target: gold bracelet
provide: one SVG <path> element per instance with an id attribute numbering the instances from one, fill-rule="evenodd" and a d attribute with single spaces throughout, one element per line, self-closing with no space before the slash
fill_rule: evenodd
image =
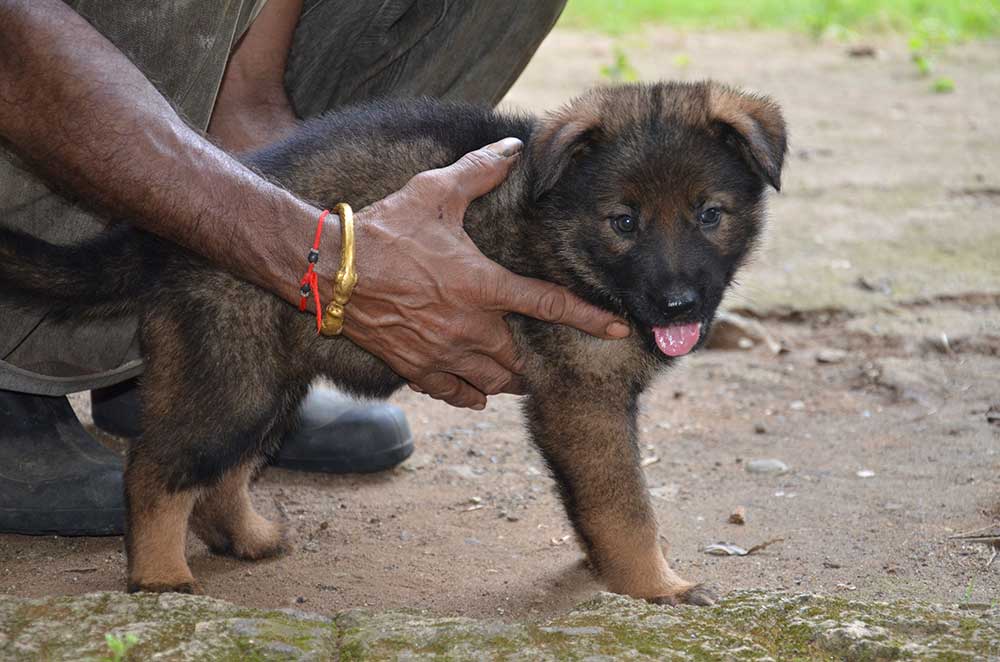
<path id="1" fill-rule="evenodd" d="M 334 209 L 341 221 L 342 241 L 341 264 L 336 276 L 332 300 L 325 306 L 320 332 L 326 336 L 336 336 L 342 332 L 344 321 L 345 308 L 352 294 L 358 279 L 355 267 L 353 212 L 350 206 L 345 203 L 340 203 Z"/>

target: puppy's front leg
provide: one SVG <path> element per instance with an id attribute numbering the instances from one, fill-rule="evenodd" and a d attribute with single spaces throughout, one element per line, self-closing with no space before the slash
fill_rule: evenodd
<path id="1" fill-rule="evenodd" d="M 163 485 L 156 468 L 142 461 L 142 453 L 137 461 L 135 447 L 142 443 L 141 439 L 130 450 L 130 458 L 125 471 L 125 491 L 128 519 L 125 539 L 128 565 L 128 591 L 202 593 L 201 589 L 192 575 L 186 560 L 185 551 L 189 517 L 198 495 L 198 490 L 170 490 Z"/>
<path id="2" fill-rule="evenodd" d="M 596 385 L 590 386 L 576 382 L 571 389 L 551 389 L 531 396 L 526 409 L 533 436 L 557 480 L 566 509 L 594 567 L 611 591 L 664 604 L 712 604 L 715 600 L 710 591 L 678 576 L 668 565 L 658 541 L 657 526 L 640 463 L 636 425 L 637 407 L 636 396 Z"/>

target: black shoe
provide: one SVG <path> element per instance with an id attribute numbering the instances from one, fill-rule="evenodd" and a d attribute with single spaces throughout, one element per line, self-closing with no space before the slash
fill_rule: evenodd
<path id="1" fill-rule="evenodd" d="M 0 390 L 0 532 L 35 535 L 122 535 L 125 516 L 123 501 L 122 463 L 118 456 L 94 440 L 82 427 L 65 397 L 47 397 Z"/>
<path id="2" fill-rule="evenodd" d="M 341 474 L 346 473 L 369 473 L 389 469 L 406 459 L 415 450 L 406 417 L 398 407 L 381 403 L 360 403 L 348 398 L 329 388 L 313 387 L 300 409 L 301 425 L 284 442 L 275 462 L 276 466 L 291 469 Z M 91 392 L 93 420 L 98 427 L 112 434 L 125 437 L 136 437 L 141 431 L 139 420 L 140 403 L 134 381 Z"/>
<path id="3" fill-rule="evenodd" d="M 275 462 L 278 467 L 308 471 L 332 473 L 369 473 L 385 470 L 396 466 L 412 454 L 415 446 L 404 413 L 397 407 L 383 403 L 359 403 L 331 389 L 313 386 L 300 409 L 301 422 L 299 428 L 286 438 Z"/>
<path id="4" fill-rule="evenodd" d="M 92 419 L 95 425 L 102 430 L 118 437 L 133 438 L 140 436 L 141 432 L 141 407 L 137 380 L 133 379 L 100 389 L 90 391 Z"/>

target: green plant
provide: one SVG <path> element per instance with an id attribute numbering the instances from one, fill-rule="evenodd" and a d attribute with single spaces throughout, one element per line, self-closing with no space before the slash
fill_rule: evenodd
<path id="1" fill-rule="evenodd" d="M 911 52 L 911 59 L 921 77 L 929 77 L 933 71 L 933 63 L 929 56 L 923 53 L 917 52 Z"/>
<path id="2" fill-rule="evenodd" d="M 932 85 L 932 91 L 941 94 L 950 93 L 954 91 L 955 87 L 955 83 L 951 78 L 945 77 L 940 77 L 935 80 Z"/>
<path id="3" fill-rule="evenodd" d="M 960 37 L 956 29 L 936 19 L 930 18 L 925 18 L 918 23 L 908 40 L 908 46 L 912 61 L 920 77 L 929 77 L 934 73 L 936 57 L 948 46 L 958 41 Z M 949 93 L 954 91 L 955 87 L 954 81 L 947 77 L 939 77 L 931 84 L 931 90 L 937 93 Z"/>
<path id="4" fill-rule="evenodd" d="M 138 643 L 138 637 L 132 633 L 127 633 L 120 637 L 113 634 L 109 633 L 105 635 L 106 643 L 111 654 L 103 659 L 107 662 L 122 662 L 128 653 L 128 651 Z"/>
<path id="5" fill-rule="evenodd" d="M 602 66 L 600 72 L 602 76 L 616 82 L 632 82 L 638 80 L 639 77 L 638 72 L 631 63 L 627 55 L 621 48 L 616 46 L 613 53 L 614 59 L 611 65 Z"/>
<path id="6" fill-rule="evenodd" d="M 971 602 L 974 586 L 974 579 L 970 578 L 962 598 L 961 602 L 965 603 L 969 603 Z"/>
<path id="7" fill-rule="evenodd" d="M 691 62 L 691 59 L 689 55 L 685 53 L 680 53 L 672 58 L 672 63 L 675 67 L 680 68 L 685 68 L 689 66 Z"/>

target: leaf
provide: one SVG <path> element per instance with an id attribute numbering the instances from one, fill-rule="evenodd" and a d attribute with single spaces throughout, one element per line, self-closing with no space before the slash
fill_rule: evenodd
<path id="1" fill-rule="evenodd" d="M 703 551 L 707 554 L 721 556 L 745 556 L 749 554 L 748 550 L 733 544 L 725 543 L 717 543 L 706 546 Z"/>
<path id="2" fill-rule="evenodd" d="M 706 546 L 703 550 L 704 553 L 719 556 L 747 556 L 759 552 L 773 544 L 783 542 L 784 538 L 777 538 L 753 546 L 748 549 L 745 549 L 737 545 L 728 543 L 717 543 Z"/>

